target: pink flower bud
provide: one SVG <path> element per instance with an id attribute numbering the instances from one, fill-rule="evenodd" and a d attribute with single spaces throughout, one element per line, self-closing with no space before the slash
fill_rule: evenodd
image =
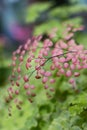
<path id="1" fill-rule="evenodd" d="M 20 54 L 20 49 L 19 49 L 15 52 L 18 54 Z"/>
<path id="2" fill-rule="evenodd" d="M 34 85 L 30 85 L 30 87 L 31 89 L 35 89 L 35 86 Z"/>
<path id="3" fill-rule="evenodd" d="M 76 77 L 80 76 L 80 73 L 79 72 L 75 72 L 74 75 Z"/>
<path id="4" fill-rule="evenodd" d="M 31 68 L 30 62 L 29 64 L 27 61 L 26 66 L 27 71 L 29 68 Z"/>
<path id="5" fill-rule="evenodd" d="M 27 60 L 27 62 L 31 62 L 32 58 L 29 57 Z"/>
<path id="6" fill-rule="evenodd" d="M 21 79 L 21 75 L 18 75 L 18 78 L 16 79 L 20 80 Z"/>
<path id="7" fill-rule="evenodd" d="M 69 81 L 70 84 L 73 84 L 75 81 L 72 77 Z"/>
<path id="8" fill-rule="evenodd" d="M 28 74 L 27 76 L 26 74 L 23 78 L 25 82 L 28 82 L 29 80 Z"/>
<path id="9" fill-rule="evenodd" d="M 83 68 L 87 68 L 87 64 L 86 63 L 83 67 Z"/>
<path id="10" fill-rule="evenodd" d="M 54 79 L 50 79 L 50 83 L 53 84 L 51 83 L 55 83 L 56 80 Z"/>
<path id="11" fill-rule="evenodd" d="M 71 70 L 74 70 L 75 69 L 75 65 L 73 64 L 70 65 Z"/>
<path id="12" fill-rule="evenodd" d="M 51 70 L 55 70 L 55 66 L 53 65 L 51 65 L 50 68 Z"/>
<path id="13" fill-rule="evenodd" d="M 19 58 L 20 61 L 23 61 L 23 57 L 22 54 Z"/>
<path id="14" fill-rule="evenodd" d="M 58 71 L 62 74 L 65 74 L 65 70 L 62 68 Z"/>
<path id="15" fill-rule="evenodd" d="M 64 68 L 68 68 L 69 66 L 69 64 L 68 63 L 64 63 Z"/>
<path id="16" fill-rule="evenodd" d="M 59 60 L 59 62 L 64 63 L 65 62 L 65 58 L 63 57 L 62 56 Z"/>
<path id="17" fill-rule="evenodd" d="M 44 85 L 48 80 L 48 78 L 47 77 L 43 77 L 42 82 Z"/>
<path id="18" fill-rule="evenodd" d="M 19 73 L 21 72 L 21 68 L 19 66 L 17 69 L 18 74 Z"/>
<path id="19" fill-rule="evenodd" d="M 13 56 L 12 59 L 14 61 L 18 58 L 15 56 Z"/>
<path id="20" fill-rule="evenodd" d="M 15 94 L 18 95 L 19 94 L 19 90 L 15 90 Z"/>
<path id="21" fill-rule="evenodd" d="M 42 77 L 38 75 L 35 76 L 36 79 L 40 79 Z"/>
<path id="22" fill-rule="evenodd" d="M 53 74 L 49 71 L 46 71 L 44 74 L 45 77 L 48 77 L 52 75 Z"/>
<path id="23" fill-rule="evenodd" d="M 16 82 L 16 84 L 19 88 L 20 85 L 17 80 Z"/>
<path id="24" fill-rule="evenodd" d="M 25 51 L 24 49 L 21 53 L 22 57 L 23 55 L 24 57 Z"/>
<path id="25" fill-rule="evenodd" d="M 40 71 L 40 74 L 44 76 L 45 72 L 44 68 L 43 70 L 42 68 Z"/>
<path id="26" fill-rule="evenodd" d="M 72 74 L 71 70 L 67 70 L 66 75 L 68 77 L 72 76 Z"/>
<path id="27" fill-rule="evenodd" d="M 25 44 L 24 47 L 25 50 L 28 50 L 28 44 Z"/>
<path id="28" fill-rule="evenodd" d="M 24 86 L 24 89 L 28 89 L 29 88 L 29 84 L 27 82 Z"/>
<path id="29" fill-rule="evenodd" d="M 50 86 L 46 85 L 45 84 L 44 89 L 48 89 L 49 87 Z"/>

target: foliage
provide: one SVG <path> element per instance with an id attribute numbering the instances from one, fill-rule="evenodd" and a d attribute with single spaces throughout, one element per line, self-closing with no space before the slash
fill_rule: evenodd
<path id="1" fill-rule="evenodd" d="M 34 22 L 38 20 L 38 21 L 42 19 L 47 21 L 51 20 L 55 19 L 53 20 L 59 20 L 59 21 L 63 20 L 61 21 L 67 20 L 67 18 L 73 14 L 78 13 L 83 11 L 87 11 L 87 7 L 85 5 L 81 6 L 77 5 L 76 6 L 74 5 L 73 7 L 73 5 L 66 7 L 68 6 L 61 7 L 50 9 L 50 5 L 51 6 L 49 3 L 45 3 L 41 4 L 42 3 L 38 3 L 33 5 L 30 7 L 29 5 L 29 8 L 27 10 L 28 13 L 26 14 L 28 14 L 26 20 L 28 22 Z"/>
<path id="2" fill-rule="evenodd" d="M 26 22 L 35 22 L 33 21 L 37 18 L 39 13 L 43 11 L 49 7 L 49 3 L 45 3 L 41 4 L 43 3 L 39 3 L 29 6 L 28 10 L 27 8 L 27 13 Z"/>
<path id="3" fill-rule="evenodd" d="M 7 79 L 10 74 L 11 68 L 8 67 L 9 63 L 11 60 L 9 60 L 9 59 L 5 53 L 4 52 L 4 45 L 3 41 L 0 41 L 0 87 L 3 86 L 5 85 L 3 84 L 5 84 Z M 8 60 L 5 60 L 5 56 L 7 59 Z"/>

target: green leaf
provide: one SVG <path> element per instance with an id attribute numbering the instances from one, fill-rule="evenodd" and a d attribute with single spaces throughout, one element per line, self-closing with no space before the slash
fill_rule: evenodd
<path id="1" fill-rule="evenodd" d="M 83 130 L 81 128 L 77 126 L 74 126 L 70 129 L 73 130 Z"/>
<path id="2" fill-rule="evenodd" d="M 69 106 L 69 111 L 74 115 L 80 114 L 82 112 L 86 109 L 87 109 L 87 93 L 82 93 L 78 95 L 77 95 L 71 103 L 70 108 Z"/>
<path id="3" fill-rule="evenodd" d="M 32 116 L 30 119 L 29 117 L 25 123 L 25 128 L 30 129 L 33 127 L 36 127 L 37 125 L 37 123 L 36 118 L 35 120 Z"/>

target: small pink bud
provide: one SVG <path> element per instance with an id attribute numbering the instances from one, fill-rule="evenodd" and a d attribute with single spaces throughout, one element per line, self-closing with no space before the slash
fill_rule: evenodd
<path id="1" fill-rule="evenodd" d="M 74 57 L 73 59 L 72 57 L 72 63 L 76 63 L 77 61 L 78 60 Z"/>
<path id="2" fill-rule="evenodd" d="M 16 84 L 19 88 L 20 85 L 17 80 Z"/>
<path id="3" fill-rule="evenodd" d="M 47 88 L 50 86 L 46 85 L 44 87 L 45 89 L 49 89 Z"/>
<path id="4" fill-rule="evenodd" d="M 45 59 L 41 60 L 39 64 L 41 65 L 39 66 L 44 66 L 45 62 Z"/>
<path id="5" fill-rule="evenodd" d="M 37 70 L 40 70 L 42 68 L 39 66 L 35 66 L 36 71 Z"/>
<path id="6" fill-rule="evenodd" d="M 22 57 L 23 55 L 24 57 L 25 51 L 24 49 L 21 53 Z"/>
<path id="7" fill-rule="evenodd" d="M 68 77 L 72 76 L 72 74 L 71 70 L 67 70 L 66 75 Z"/>
<path id="8" fill-rule="evenodd" d="M 56 68 L 61 69 L 61 65 L 57 62 L 54 63 Z"/>
<path id="9" fill-rule="evenodd" d="M 48 77 L 52 75 L 53 74 L 49 71 L 46 71 L 44 75 L 44 76 Z"/>
<path id="10" fill-rule="evenodd" d="M 55 66 L 53 65 L 51 65 L 50 68 L 51 70 L 55 70 Z"/>
<path id="11" fill-rule="evenodd" d="M 69 81 L 70 84 L 73 84 L 75 81 L 72 77 Z"/>
<path id="12" fill-rule="evenodd" d="M 51 83 L 55 83 L 55 79 L 50 79 L 50 83 L 53 84 Z"/>
<path id="13" fill-rule="evenodd" d="M 67 44 L 62 41 L 60 43 L 60 47 L 63 49 L 67 49 L 68 45 L 67 47 Z"/>
<path id="14" fill-rule="evenodd" d="M 29 80 L 28 74 L 27 76 L 26 74 L 23 78 L 25 82 L 28 82 Z"/>
<path id="15" fill-rule="evenodd" d="M 74 34 L 72 33 L 68 34 L 65 38 L 67 40 L 71 39 L 72 38 Z"/>
<path id="16" fill-rule="evenodd" d="M 31 89 L 35 89 L 35 86 L 33 85 L 30 86 Z"/>
<path id="17" fill-rule="evenodd" d="M 13 56 L 12 59 L 14 61 L 18 58 L 15 56 Z"/>
<path id="18" fill-rule="evenodd" d="M 49 34 L 49 37 L 52 38 L 56 37 L 56 33 L 52 32 L 54 33 Z"/>
<path id="19" fill-rule="evenodd" d="M 40 79 L 42 77 L 38 75 L 35 76 L 36 79 Z"/>
<path id="20" fill-rule="evenodd" d="M 21 68 L 19 66 L 17 69 L 18 74 L 19 73 L 21 72 Z"/>
<path id="21" fill-rule="evenodd" d="M 31 67 L 30 63 L 27 62 L 26 65 L 26 69 L 29 69 Z"/>
<path id="22" fill-rule="evenodd" d="M 29 88 L 29 84 L 27 82 L 24 86 L 24 89 L 28 89 Z"/>
<path id="23" fill-rule="evenodd" d="M 38 35 L 40 36 L 37 36 L 37 40 L 40 41 L 42 39 L 42 35 Z"/>
<path id="24" fill-rule="evenodd" d="M 19 90 L 15 90 L 15 94 L 18 95 L 19 94 Z"/>
<path id="25" fill-rule="evenodd" d="M 40 62 L 40 59 L 36 59 L 35 62 L 38 63 Z"/>
<path id="26" fill-rule="evenodd" d="M 64 63 L 65 62 L 65 58 L 63 57 L 62 56 L 59 60 L 59 62 Z"/>
<path id="27" fill-rule="evenodd" d="M 40 71 L 40 74 L 44 76 L 45 72 L 44 68 L 43 70 L 42 68 Z"/>
<path id="28" fill-rule="evenodd" d="M 21 45 L 17 48 L 21 50 L 22 46 L 23 45 Z"/>
<path id="29" fill-rule="evenodd" d="M 18 54 L 20 54 L 20 49 L 19 49 L 15 52 Z"/>
<path id="30" fill-rule="evenodd" d="M 19 58 L 20 61 L 23 61 L 23 57 L 22 54 Z"/>
<path id="31" fill-rule="evenodd" d="M 24 47 L 25 50 L 28 50 L 28 44 L 25 44 Z"/>
<path id="32" fill-rule="evenodd" d="M 79 69 L 80 71 L 83 67 L 79 64 L 77 66 L 78 71 Z"/>
<path id="33" fill-rule="evenodd" d="M 48 80 L 48 78 L 47 77 L 43 77 L 42 82 L 43 83 L 45 84 Z"/>
<path id="34" fill-rule="evenodd" d="M 79 72 L 75 72 L 74 75 L 76 77 L 80 76 L 80 73 Z"/>
<path id="35" fill-rule="evenodd" d="M 87 69 L 87 64 L 86 64 L 82 67 L 85 68 Z"/>
<path id="36" fill-rule="evenodd" d="M 64 68 L 68 68 L 69 66 L 69 64 L 68 63 L 64 63 Z"/>
<path id="37" fill-rule="evenodd" d="M 71 70 L 74 70 L 75 69 L 75 65 L 73 64 L 70 65 Z"/>
<path id="38" fill-rule="evenodd" d="M 21 75 L 18 75 L 18 78 L 16 79 L 20 80 L 21 79 Z"/>
<path id="39" fill-rule="evenodd" d="M 60 77 L 60 73 L 58 71 L 56 74 L 57 77 Z"/>
<path id="40" fill-rule="evenodd" d="M 44 56 L 47 56 L 48 54 L 47 50 L 46 52 L 45 50 L 43 53 Z"/>
<path id="41" fill-rule="evenodd" d="M 32 58 L 29 57 L 27 60 L 27 62 L 31 62 Z"/>
<path id="42" fill-rule="evenodd" d="M 59 70 L 61 74 L 64 74 L 65 72 L 66 71 L 62 68 Z"/>
<path id="43" fill-rule="evenodd" d="M 15 50 L 12 54 L 14 57 L 16 55 L 16 51 Z"/>

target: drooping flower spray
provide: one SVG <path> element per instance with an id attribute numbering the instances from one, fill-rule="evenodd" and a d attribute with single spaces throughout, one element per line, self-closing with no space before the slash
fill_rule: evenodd
<path id="1" fill-rule="evenodd" d="M 33 81 L 41 82 L 41 88 L 42 86 L 44 90 L 45 89 L 47 97 L 49 98 L 52 97 L 51 93 L 55 93 L 55 85 L 56 79 L 62 76 L 62 75 L 66 77 L 67 78 L 70 85 L 74 88 L 76 87 L 76 80 L 75 82 L 76 77 L 80 76 L 80 70 L 87 68 L 87 50 L 85 50 L 84 46 L 79 44 L 80 45 L 77 45 L 74 39 L 74 33 L 77 31 L 83 29 L 81 28 L 75 28 L 71 25 L 68 25 L 66 29 L 64 30 L 62 38 L 58 39 L 54 44 L 53 42 L 53 38 L 57 36 L 57 30 L 56 28 L 52 30 L 52 32 L 48 34 L 48 38 L 47 38 L 42 41 L 42 37 L 41 35 L 32 37 L 31 39 L 28 39 L 27 43 L 23 46 L 21 45 L 14 53 L 13 51 L 12 59 L 12 63 L 11 65 L 13 69 L 12 68 L 12 73 L 10 77 L 9 78 L 11 86 L 7 89 L 7 97 L 6 95 L 5 100 L 8 104 L 10 101 L 14 101 L 18 109 L 21 109 L 21 105 L 23 102 L 24 101 L 20 100 L 19 95 L 21 95 L 21 92 L 24 92 L 23 96 L 25 96 L 28 101 L 32 103 L 34 101 L 34 97 L 38 94 L 36 90 L 38 89 L 38 86 L 34 83 L 35 82 L 31 83 L 31 79 L 33 78 Z M 54 72 L 55 74 L 57 76 L 54 76 Z"/>

